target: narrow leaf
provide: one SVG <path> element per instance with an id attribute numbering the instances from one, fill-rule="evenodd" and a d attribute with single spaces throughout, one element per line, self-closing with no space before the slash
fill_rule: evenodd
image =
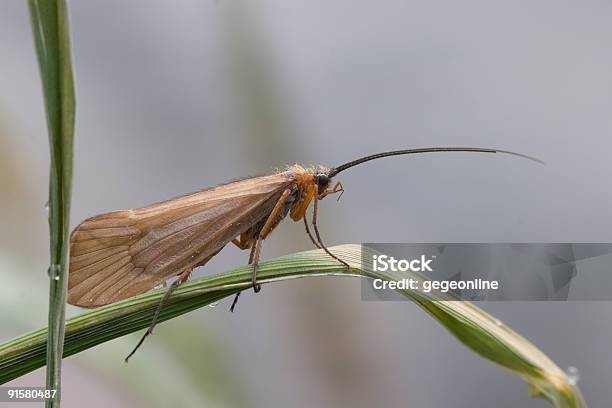
<path id="1" fill-rule="evenodd" d="M 65 305 L 67 281 L 67 267 L 69 228 L 69 218 L 72 172 L 72 153 L 75 111 L 75 104 L 67 5 L 65 0 L 29 0 L 29 6 L 32 30 L 41 76 L 50 146 L 50 174 L 48 207 L 50 232 L 50 265 L 48 271 L 50 280 L 49 303 L 49 328 L 46 347 L 47 375 L 47 388 L 59 390 L 55 398 L 46 402 L 46 407 L 60 407 L 61 359 L 63 354 L 64 336 Z"/>
<path id="2" fill-rule="evenodd" d="M 469 302 L 459 301 L 451 295 L 432 292 L 400 291 L 414 301 L 444 326 L 464 344 L 483 357 L 494 362 L 524 379 L 529 385 L 532 395 L 545 398 L 558 408 L 586 407 L 579 390 L 562 370 L 530 342 L 484 311 Z M 164 292 L 162 289 L 84 313 L 67 321 L 64 356 L 72 355 L 110 340 L 145 328 L 149 325 L 153 312 Z M 366 278 L 398 279 L 391 274 L 374 273 L 362 266 L 361 246 L 356 245 L 344 245 L 331 248 L 334 253 L 351 265 L 350 271 L 318 250 L 298 253 L 262 262 L 258 271 L 259 282 L 267 283 L 311 276 L 354 276 Z M 250 267 L 243 267 L 231 271 L 188 282 L 177 289 L 162 311 L 160 321 L 167 320 L 198 308 L 218 301 L 250 286 Z M 0 384 L 8 381 L 44 365 L 44 342 L 47 329 L 41 329 L 0 345 Z M 424 279 L 419 274 L 409 274 L 413 279 Z M 117 356 L 118 362 L 124 356 Z"/>

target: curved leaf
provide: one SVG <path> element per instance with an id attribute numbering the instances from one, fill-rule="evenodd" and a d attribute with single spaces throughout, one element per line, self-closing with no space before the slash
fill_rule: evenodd
<path id="1" fill-rule="evenodd" d="M 466 301 L 459 301 L 451 294 L 402 290 L 401 293 L 415 302 L 444 326 L 464 344 L 483 357 L 494 362 L 524 379 L 529 385 L 531 395 L 545 398 L 558 408 L 586 406 L 579 390 L 570 380 L 567 375 L 544 354 L 527 340 L 478 307 Z M 64 356 L 69 356 L 104 342 L 147 327 L 158 302 L 164 293 L 162 289 L 84 313 L 67 321 Z M 351 265 L 350 271 L 319 250 L 298 253 L 277 258 L 261 263 L 258 272 L 258 278 L 261 283 L 267 283 L 310 276 L 333 275 L 391 279 L 406 278 L 406 274 L 373 272 L 362 267 L 362 247 L 357 245 L 343 245 L 329 249 Z M 249 266 L 186 283 L 178 288 L 162 310 L 159 321 L 167 320 L 219 300 L 251 286 Z M 46 329 L 41 329 L 0 345 L 0 384 L 43 366 Z M 413 279 L 424 279 L 420 274 L 408 273 Z"/>

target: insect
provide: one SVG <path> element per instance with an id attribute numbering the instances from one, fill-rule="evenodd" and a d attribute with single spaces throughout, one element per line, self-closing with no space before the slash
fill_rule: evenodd
<path id="1" fill-rule="evenodd" d="M 390 156 L 424 153 L 451 152 L 504 153 L 538 161 L 532 157 L 504 150 L 462 147 L 438 147 L 391 151 L 367 156 L 332 168 L 322 166 L 305 168 L 299 165 L 293 165 L 269 175 L 244 179 L 140 208 L 102 214 L 87 219 L 77 226 L 71 234 L 68 300 L 70 304 L 86 307 L 95 307 L 113 303 L 143 293 L 173 278 L 153 317 L 151 325 L 134 351 L 138 348 L 146 336 L 152 333 L 163 303 L 177 286 L 186 281 L 194 268 L 204 265 L 230 242 L 242 249 L 250 249 L 249 262 L 252 267 L 252 288 L 258 293 L 261 287 L 257 281 L 257 270 L 263 242 L 287 215 L 296 222 L 303 220 L 306 231 L 314 245 L 322 249 L 330 256 L 348 267 L 346 263 L 331 253 L 323 243 L 317 224 L 318 201 L 330 195 L 344 192 L 341 182 L 332 183 L 332 179 L 340 172 L 368 161 Z M 311 223 L 314 231 L 313 237 L 305 213 L 312 202 L 313 208 Z M 233 312 L 240 292 L 235 297 L 231 307 Z"/>

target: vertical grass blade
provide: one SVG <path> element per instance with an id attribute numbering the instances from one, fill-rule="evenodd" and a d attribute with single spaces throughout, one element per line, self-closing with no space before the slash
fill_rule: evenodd
<path id="1" fill-rule="evenodd" d="M 49 329 L 47 339 L 47 373 L 46 380 L 47 388 L 59 390 L 55 398 L 46 402 L 47 407 L 60 407 L 61 363 L 63 352 L 67 279 L 67 268 L 69 233 L 69 216 L 72 174 L 72 152 L 75 116 L 75 101 L 67 4 L 65 0 L 29 0 L 29 6 L 33 36 L 40 70 L 45 105 L 50 147 L 50 172 L 48 208 L 49 212 L 50 242 L 50 265 L 48 271 L 50 281 L 49 304 Z"/>

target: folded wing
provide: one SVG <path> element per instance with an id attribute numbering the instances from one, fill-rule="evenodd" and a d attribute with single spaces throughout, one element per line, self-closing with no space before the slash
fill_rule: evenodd
<path id="1" fill-rule="evenodd" d="M 142 293 L 183 272 L 204 264 L 232 239 L 268 215 L 282 192 L 293 181 L 287 174 L 282 174 L 253 178 L 213 188 L 141 208 L 114 212 L 89 218 L 76 227 L 71 236 L 68 303 L 84 307 L 95 307 L 115 302 Z"/>

